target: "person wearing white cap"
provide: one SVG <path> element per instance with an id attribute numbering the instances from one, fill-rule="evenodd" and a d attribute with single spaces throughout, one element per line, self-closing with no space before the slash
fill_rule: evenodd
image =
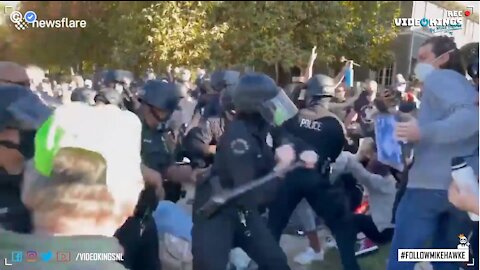
<path id="1" fill-rule="evenodd" d="M 126 269 L 114 260 L 124 261 L 124 249 L 113 236 L 116 231 L 133 212 L 139 194 L 143 187 L 140 152 L 141 125 L 139 120 L 133 113 L 122 111 L 114 106 L 93 107 L 80 103 L 73 103 L 58 108 L 38 130 L 35 139 L 35 151 L 33 161 L 27 163 L 23 181 L 22 200 L 32 213 L 34 232 L 30 235 L 20 235 L 9 232 L 0 232 L 0 257 L 10 256 L 12 248 L 23 247 L 19 250 L 51 250 L 65 252 L 64 257 L 68 257 L 67 253 L 74 254 L 96 252 L 107 253 L 116 258 L 108 262 L 89 261 L 85 262 L 74 262 L 65 269 L 98 269 L 121 270 Z M 21 262 L 14 265 L 20 269 L 53 269 L 53 260 L 48 260 L 49 252 L 40 253 L 41 261 L 27 266 Z"/>

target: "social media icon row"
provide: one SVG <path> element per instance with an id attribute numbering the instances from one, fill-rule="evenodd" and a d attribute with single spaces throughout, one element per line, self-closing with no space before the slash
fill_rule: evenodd
<path id="1" fill-rule="evenodd" d="M 12 252 L 11 261 L 14 263 L 19 263 L 24 261 L 29 262 L 35 262 L 39 261 L 46 262 L 54 261 L 61 262 L 69 262 L 70 260 L 70 252 L 57 252 L 55 253 L 51 251 L 44 252 L 30 251 L 25 252 L 21 251 L 14 251 Z"/>

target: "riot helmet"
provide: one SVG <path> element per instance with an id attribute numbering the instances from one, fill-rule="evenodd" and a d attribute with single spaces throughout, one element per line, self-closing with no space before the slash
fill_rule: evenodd
<path id="1" fill-rule="evenodd" d="M 85 103 L 89 105 L 94 105 L 95 103 L 96 92 L 94 90 L 87 88 L 77 88 L 72 91 L 71 97 L 71 101 L 74 102 L 80 102 Z"/>
<path id="2" fill-rule="evenodd" d="M 97 105 L 102 104 L 109 104 L 117 106 L 123 109 L 123 107 L 124 109 L 122 96 L 119 92 L 112 88 L 104 88 L 99 91 L 99 93 L 94 97 L 95 102 Z"/>
<path id="3" fill-rule="evenodd" d="M 213 72 L 210 78 L 210 83 L 211 87 L 214 91 L 219 92 L 223 90 L 228 87 L 232 87 L 234 88 L 238 83 L 240 75 L 240 73 L 236 71 L 232 70 L 223 70 L 221 71 L 217 71 Z"/>
<path id="4" fill-rule="evenodd" d="M 479 59 L 477 58 L 475 58 L 471 60 L 467 67 L 467 72 L 471 78 L 478 81 L 479 75 L 478 71 L 479 69 Z"/>
<path id="5" fill-rule="evenodd" d="M 210 94 L 216 91 L 212 88 L 211 81 L 211 76 L 209 75 L 205 75 L 201 78 L 198 78 L 197 81 L 197 86 L 201 94 Z"/>
<path id="6" fill-rule="evenodd" d="M 133 74 L 129 71 L 123 70 L 107 70 L 103 75 L 103 84 L 104 86 L 113 88 L 117 91 L 121 93 L 122 93 L 124 89 L 128 89 L 134 78 Z"/>
<path id="7" fill-rule="evenodd" d="M 48 118 L 51 114 L 53 110 L 46 105 L 39 97 L 26 87 L 11 84 L 0 86 L 0 92 L 2 96 L 0 99 L 0 132 L 10 129 L 18 131 L 18 142 L 10 140 L 8 137 L 0 139 L 0 144 L 7 148 L 16 150 L 27 160 L 33 157 L 34 153 L 34 138 L 37 130 Z"/>
<path id="8" fill-rule="evenodd" d="M 233 101 L 233 96 L 235 88 L 231 88 L 229 87 L 222 91 L 220 95 L 220 104 L 222 111 L 230 114 L 233 115 L 235 114 L 235 107 Z"/>
<path id="9" fill-rule="evenodd" d="M 0 92 L 2 93 L 2 97 L 0 100 L 0 130 L 7 128 L 22 130 L 36 130 L 50 115 L 53 110 L 40 100 L 41 99 L 30 90 L 25 87 L 10 84 L 12 85 L 6 85 L 0 86 Z"/>
<path id="10" fill-rule="evenodd" d="M 256 73 L 250 73 L 243 76 L 240 80 L 236 88 L 233 92 L 233 103 L 237 113 L 252 114 L 258 113 L 262 116 L 264 120 L 273 125 L 279 126 L 292 117 L 298 112 L 298 109 L 285 93 L 284 91 L 277 86 L 273 79 L 264 74 Z"/>
<path id="11" fill-rule="evenodd" d="M 181 86 L 176 83 L 167 82 L 156 80 L 151 80 L 146 82 L 143 88 L 143 95 L 139 100 L 144 104 L 144 108 L 148 109 L 149 113 L 154 119 L 150 125 L 155 125 L 157 129 L 162 130 L 165 128 L 166 123 L 174 111 L 178 109 L 179 103 L 183 95 Z"/>
<path id="12" fill-rule="evenodd" d="M 462 57 L 462 61 L 464 65 L 469 76 L 473 79 L 478 79 L 479 57 L 479 43 L 477 42 L 473 42 L 475 43 L 470 43 L 466 44 L 460 48 L 461 55 Z"/>
<path id="13" fill-rule="evenodd" d="M 334 93 L 335 88 L 335 84 L 334 79 L 326 75 L 320 74 L 316 74 L 318 75 L 315 75 L 307 81 L 306 86 L 306 96 L 311 97 L 332 97 Z"/>

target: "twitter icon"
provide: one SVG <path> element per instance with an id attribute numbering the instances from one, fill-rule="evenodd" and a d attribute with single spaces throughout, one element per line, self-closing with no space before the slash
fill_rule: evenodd
<path id="1" fill-rule="evenodd" d="M 53 252 L 51 251 L 47 251 L 49 252 L 41 253 L 40 252 L 40 257 L 43 262 L 47 262 L 51 260 L 53 257 Z"/>

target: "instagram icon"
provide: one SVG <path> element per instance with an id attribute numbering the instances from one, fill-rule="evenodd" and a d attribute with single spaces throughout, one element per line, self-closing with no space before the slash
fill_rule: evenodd
<path id="1" fill-rule="evenodd" d="M 26 254 L 26 261 L 29 262 L 36 262 L 37 260 L 37 256 L 38 256 L 36 251 L 27 251 Z"/>

